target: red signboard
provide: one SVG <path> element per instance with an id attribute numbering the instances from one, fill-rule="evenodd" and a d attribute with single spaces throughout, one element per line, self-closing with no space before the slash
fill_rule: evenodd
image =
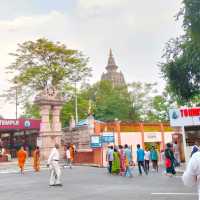
<path id="1" fill-rule="evenodd" d="M 181 115 L 181 117 L 189 117 L 200 116 L 200 108 L 187 108 L 185 109 L 180 109 Z"/>
<path id="2" fill-rule="evenodd" d="M 0 119 L 0 131 L 3 130 L 30 130 L 35 129 L 39 130 L 40 128 L 40 120 L 32 119 L 26 119 L 22 118 L 20 119 Z"/>

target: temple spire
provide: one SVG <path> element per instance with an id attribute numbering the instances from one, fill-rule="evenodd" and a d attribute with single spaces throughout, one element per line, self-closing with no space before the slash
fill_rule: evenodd
<path id="1" fill-rule="evenodd" d="M 112 53 L 112 49 L 110 48 L 109 57 L 108 59 L 108 63 L 106 69 L 109 70 L 117 70 L 117 68 L 118 68 L 116 64 Z"/>
<path id="2" fill-rule="evenodd" d="M 106 68 L 107 72 L 102 74 L 101 80 L 103 80 L 110 81 L 114 87 L 117 86 L 124 86 L 126 85 L 123 74 L 122 73 L 117 71 L 118 67 L 115 62 L 112 51 L 110 48 L 109 53 L 108 62 Z"/>

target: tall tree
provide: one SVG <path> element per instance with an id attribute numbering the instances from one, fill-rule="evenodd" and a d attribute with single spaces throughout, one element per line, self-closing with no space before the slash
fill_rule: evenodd
<path id="1" fill-rule="evenodd" d="M 164 56 L 166 58 L 166 62 L 160 64 L 162 73 L 168 84 L 170 90 L 180 104 L 184 104 L 193 102 L 193 101 L 200 93 L 200 48 L 191 40 L 186 36 L 179 39 L 171 40 L 168 42 Z"/>
<path id="2" fill-rule="evenodd" d="M 87 63 L 88 59 L 80 52 L 76 50 L 69 49 L 63 44 L 59 42 L 55 43 L 44 38 L 42 38 L 35 41 L 27 41 L 21 44 L 18 44 L 18 49 L 15 53 L 10 54 L 15 57 L 15 61 L 7 68 L 10 73 L 14 74 L 14 78 L 10 81 L 15 85 L 17 85 L 18 91 L 18 95 L 22 95 L 26 97 L 29 97 L 34 94 L 39 90 L 42 90 L 49 84 L 62 90 L 66 88 L 66 85 L 69 85 L 71 80 L 74 75 L 74 71 L 77 72 L 78 70 L 81 80 L 86 77 L 90 74 L 91 69 L 87 67 Z M 13 88 L 10 89 L 7 96 L 12 97 Z"/>
<path id="3" fill-rule="evenodd" d="M 129 87 L 130 95 L 132 100 L 133 108 L 136 114 L 134 120 L 137 121 L 148 121 L 148 114 L 151 109 L 151 106 L 152 98 L 157 92 L 156 88 L 155 90 L 156 83 L 146 83 L 138 82 L 134 82 L 130 84 L 129 83 Z"/>
<path id="4" fill-rule="evenodd" d="M 91 111 L 94 115 L 96 119 L 104 121 L 119 119 L 120 120 L 129 120 L 134 119 L 134 112 L 131 99 L 129 94 L 127 88 L 122 87 L 122 88 L 113 87 L 111 82 L 107 81 L 102 81 L 92 85 L 82 89 L 77 93 L 78 97 L 78 109 L 79 119 L 83 119 L 87 117 L 89 108 L 89 103 L 91 107 Z M 71 116 L 74 115 L 74 96 L 72 99 L 64 106 L 62 110 L 61 117 L 63 125 L 67 125 Z"/>
<path id="5" fill-rule="evenodd" d="M 200 38 L 200 1 L 196 0 L 183 0 L 184 6 L 183 11 L 182 9 L 181 14 L 184 18 L 183 26 L 185 29 L 185 34 L 178 38 L 172 39 L 167 43 L 163 57 L 166 60 L 160 64 L 161 70 L 163 76 L 166 80 L 171 93 L 175 96 L 179 104 L 198 104 L 198 100 L 200 95 Z"/>
<path id="6" fill-rule="evenodd" d="M 25 102 L 24 109 L 24 113 L 19 117 L 24 118 L 35 118 L 39 119 L 40 117 L 40 113 L 38 105 L 27 102 L 26 104 Z"/>
<path id="7" fill-rule="evenodd" d="M 185 29 L 191 36 L 194 40 L 196 42 L 200 45 L 200 1 L 198 0 L 184 0 L 183 3 L 184 3 L 184 7 L 181 13 L 184 17 L 184 25 Z"/>
<path id="8" fill-rule="evenodd" d="M 94 97 L 95 103 L 94 101 L 95 107 L 95 115 L 97 119 L 102 120 L 113 120 L 117 118 L 117 119 L 122 120 L 129 120 L 134 119 L 134 112 L 131 99 L 127 89 L 126 87 L 113 87 L 111 82 L 107 81 L 101 81 L 100 83 L 96 85 L 97 89 L 95 90 Z"/>

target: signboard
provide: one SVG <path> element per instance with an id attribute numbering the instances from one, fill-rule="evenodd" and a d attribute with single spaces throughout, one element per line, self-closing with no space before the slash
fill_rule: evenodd
<path id="1" fill-rule="evenodd" d="M 102 145 L 101 136 L 98 136 L 94 135 L 92 136 L 91 137 L 91 144 L 90 142 L 91 148 L 98 148 L 102 147 Z"/>
<path id="2" fill-rule="evenodd" d="M 0 131 L 1 129 L 8 130 L 23 130 L 38 129 L 39 131 L 40 127 L 40 120 L 30 119 L 26 119 L 23 118 L 19 119 L 0 119 Z"/>
<path id="3" fill-rule="evenodd" d="M 169 110 L 170 120 L 170 125 L 173 127 L 191 126 L 195 126 L 200 125 L 200 107 L 197 107 L 193 108 L 187 108 L 175 109 L 171 109 Z"/>
<path id="4" fill-rule="evenodd" d="M 114 134 L 113 132 L 104 132 L 102 135 L 102 143 L 114 143 L 115 139 Z"/>
<path id="5" fill-rule="evenodd" d="M 144 142 L 161 142 L 162 141 L 161 134 L 160 132 L 145 132 L 144 135 Z"/>

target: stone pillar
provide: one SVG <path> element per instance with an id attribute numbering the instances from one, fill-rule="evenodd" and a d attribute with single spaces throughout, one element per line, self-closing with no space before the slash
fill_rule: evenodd
<path id="1" fill-rule="evenodd" d="M 52 109 L 52 131 L 55 132 L 60 132 L 61 130 L 60 114 L 60 112 L 62 107 L 60 106 L 53 106 Z"/>
<path id="2" fill-rule="evenodd" d="M 51 107 L 50 105 L 41 105 L 40 110 L 41 117 L 40 132 L 44 132 L 52 130 L 51 129 L 49 119 L 49 115 Z"/>
<path id="3" fill-rule="evenodd" d="M 47 160 L 51 150 L 55 145 L 56 143 L 60 145 L 61 148 L 61 144 L 62 132 L 61 126 L 60 119 L 60 111 L 64 102 L 63 98 L 62 97 L 56 89 L 52 87 L 49 87 L 44 90 L 36 96 L 35 101 L 36 104 L 39 105 L 40 109 L 41 118 L 40 133 L 38 138 L 37 139 L 37 145 L 40 146 L 41 150 L 41 159 L 43 160 Z M 50 123 L 49 115 L 51 111 L 52 115 L 52 120 Z M 63 157 L 62 153 L 61 155 L 61 159 Z"/>

